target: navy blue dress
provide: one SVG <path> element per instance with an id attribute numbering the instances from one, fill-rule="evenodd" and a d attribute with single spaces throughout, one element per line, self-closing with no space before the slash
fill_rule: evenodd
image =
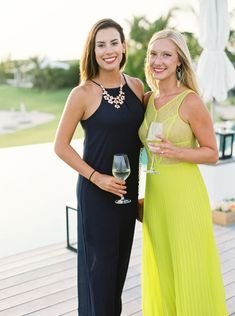
<path id="1" fill-rule="evenodd" d="M 123 88 L 125 95 L 125 100 L 118 110 L 102 98 L 101 104 L 93 115 L 87 119 L 80 122 L 85 132 L 83 159 L 93 168 L 103 174 L 112 175 L 112 165 L 113 155 L 117 153 L 126 153 L 130 159 L 131 173 L 127 181 L 127 197 L 133 201 L 129 204 L 118 205 L 113 202 L 120 197 L 100 189 L 84 177 L 79 176 L 77 189 L 78 209 L 78 304 L 79 316 L 120 316 L 122 307 L 121 296 L 128 267 L 135 225 L 138 196 L 138 177 L 140 142 L 138 135 L 138 130 L 142 122 L 144 114 L 143 104 L 129 87 L 126 82 Z M 118 96 L 119 88 L 107 89 L 109 95 Z"/>

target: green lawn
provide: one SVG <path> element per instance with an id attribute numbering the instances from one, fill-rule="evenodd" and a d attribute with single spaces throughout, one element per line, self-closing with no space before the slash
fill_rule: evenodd
<path id="1" fill-rule="evenodd" d="M 41 112 L 47 112 L 55 115 L 55 119 L 53 121 L 30 128 L 21 130 L 8 134 L 0 135 L 0 147 L 6 147 L 23 145 L 40 143 L 51 142 L 54 140 L 55 132 L 67 97 L 71 89 L 66 89 L 54 91 L 38 91 L 34 89 L 27 89 L 14 87 L 6 85 L 0 85 L 0 110 L 8 110 L 13 109 L 18 110 L 21 102 L 25 104 L 27 111 L 35 110 Z M 80 125 L 80 123 L 73 138 L 78 138 L 84 136 Z"/>
<path id="2" fill-rule="evenodd" d="M 13 109 L 18 110 L 21 102 L 25 104 L 27 111 L 35 110 L 54 114 L 55 118 L 53 121 L 30 128 L 21 130 L 8 134 L 0 135 L 0 147 L 6 147 L 23 145 L 40 143 L 51 142 L 54 140 L 56 128 L 57 128 L 60 117 L 63 110 L 66 99 L 71 89 L 66 89 L 54 91 L 40 91 L 33 89 L 18 88 L 6 85 L 0 85 L 0 110 L 8 110 Z M 73 138 L 79 138 L 83 136 L 83 132 L 80 123 Z M 231 97 L 224 102 L 226 104 L 235 104 L 235 97 Z"/>

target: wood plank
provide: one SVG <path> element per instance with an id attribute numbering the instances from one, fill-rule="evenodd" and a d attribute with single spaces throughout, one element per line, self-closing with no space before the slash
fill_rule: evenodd
<path id="1" fill-rule="evenodd" d="M 0 316 L 19 316 L 26 315 L 47 307 L 52 306 L 58 303 L 66 301 L 72 298 L 76 298 L 77 292 L 76 286 L 65 290 L 56 292 L 50 295 L 44 296 L 36 300 L 31 300 L 23 304 L 16 305 L 12 308 L 8 308 L 2 311 L 0 311 Z M 47 316 L 51 316 L 53 315 L 49 315 Z"/>
<path id="2" fill-rule="evenodd" d="M 226 300 L 228 310 L 230 315 L 234 313 L 235 313 L 235 296 L 231 297 L 230 299 Z"/>
<path id="3" fill-rule="evenodd" d="M 49 259 L 53 257 L 63 255 L 68 253 L 68 251 L 64 246 L 63 248 L 59 248 L 52 251 L 47 251 L 49 252 L 42 253 L 32 256 L 28 256 L 27 258 L 23 258 L 19 260 L 12 262 L 5 263 L 0 266 L 0 273 L 6 271 L 11 270 L 15 268 L 27 265 L 30 265 L 36 262 L 37 262 Z"/>
<path id="4" fill-rule="evenodd" d="M 228 286 L 227 284 L 225 288 L 226 290 L 226 299 L 231 299 L 229 298 L 235 297 L 235 282 L 233 282 L 229 283 Z"/>
<path id="5" fill-rule="evenodd" d="M 75 314 L 77 316 L 77 297 L 70 299 L 69 300 L 58 303 L 47 308 L 44 308 L 37 311 L 33 312 L 33 316 L 42 316 L 49 315 L 47 316 L 54 315 L 71 315 Z"/>
<path id="6" fill-rule="evenodd" d="M 78 314 L 77 310 L 73 310 L 75 311 L 72 311 L 68 313 L 61 314 L 58 316 L 78 316 Z"/>
<path id="7" fill-rule="evenodd" d="M 133 300 L 123 304 L 123 309 L 122 316 L 128 316 L 130 315 L 141 311 L 141 299 L 139 298 L 134 300 Z"/>
<path id="8" fill-rule="evenodd" d="M 235 258 L 235 248 L 231 248 L 233 249 L 228 250 L 223 253 L 220 253 L 221 261 L 222 262 L 224 262 L 230 260 L 231 258 Z"/>
<path id="9" fill-rule="evenodd" d="M 138 284 L 137 286 L 124 291 L 123 293 L 122 300 L 123 304 L 127 303 L 136 299 L 141 299 L 141 288 Z"/>
<path id="10" fill-rule="evenodd" d="M 0 280 L 3 279 L 16 275 L 20 273 L 23 273 L 31 270 L 38 269 L 45 266 L 46 265 L 50 266 L 48 265 L 54 264 L 58 262 L 62 262 L 66 260 L 74 258 L 74 253 L 70 251 L 66 251 L 64 254 L 57 256 L 52 257 L 46 260 L 42 260 L 31 264 L 25 265 L 4 271 L 0 272 Z"/>
<path id="11" fill-rule="evenodd" d="M 235 282 L 235 268 L 225 273 L 223 273 L 223 279 L 225 286 L 233 282 Z"/>
<path id="12" fill-rule="evenodd" d="M 141 262 L 141 254 L 137 255 L 132 257 L 133 256 L 131 256 L 129 264 L 129 267 L 133 267 L 137 265 Z"/>
<path id="13" fill-rule="evenodd" d="M 223 263 L 222 265 L 222 269 L 223 273 L 229 272 L 230 271 L 234 269 L 235 265 L 235 258 L 232 259 Z"/>
<path id="14" fill-rule="evenodd" d="M 214 233 L 216 236 L 220 236 L 224 233 L 231 232 L 234 230 L 235 226 L 235 224 L 231 224 L 226 226 L 216 225 L 218 224 L 213 224 L 213 227 Z"/>
<path id="15" fill-rule="evenodd" d="M 232 249 L 234 249 L 235 247 L 235 238 L 234 236 L 231 240 L 221 243 L 223 244 L 218 245 L 218 248 L 221 253 L 221 254 L 226 251 Z"/>
<path id="16" fill-rule="evenodd" d="M 76 271 L 77 260 L 75 254 L 72 259 L 68 259 L 63 261 L 54 263 L 49 265 L 46 265 L 37 269 L 32 270 L 17 274 L 7 278 L 0 281 L 0 290 L 6 289 L 6 288 L 21 284 L 22 283 L 30 281 L 35 280 L 38 278 L 44 277 L 58 272 L 62 273 L 67 270 L 73 267 Z"/>
<path id="17" fill-rule="evenodd" d="M 64 242 L 59 242 L 61 243 L 57 243 L 34 249 L 23 252 L 8 256 L 0 258 L 0 266 L 3 264 L 9 263 L 27 258 L 31 256 L 32 256 L 48 252 L 51 252 L 57 249 L 66 247 L 66 243 Z"/>
<path id="18" fill-rule="evenodd" d="M 235 230 L 233 231 L 227 232 L 218 238 L 216 238 L 217 240 L 217 245 L 219 245 L 227 241 L 229 241 L 235 238 Z"/>
<path id="19" fill-rule="evenodd" d="M 52 295 L 54 293 L 63 291 L 71 288 L 76 287 L 76 278 L 72 277 L 67 279 L 52 283 L 53 284 L 48 284 L 45 286 L 40 287 L 36 289 L 21 293 L 1 300 L 0 303 L 0 311 L 13 307 L 16 305 L 21 305 L 30 301 L 33 301 L 39 299 L 39 298 Z"/>
<path id="20" fill-rule="evenodd" d="M 128 270 L 127 274 L 127 278 L 137 275 L 139 275 L 141 270 L 141 263 L 137 263 L 136 265 L 131 266 Z"/>
<path id="21" fill-rule="evenodd" d="M 20 294 L 28 292 L 34 290 L 39 289 L 39 291 L 41 287 L 49 285 L 55 283 L 59 281 L 65 281 L 66 279 L 73 278 L 76 280 L 76 269 L 73 268 L 68 270 L 61 272 L 54 273 L 44 277 L 39 278 L 26 282 L 13 286 L 7 288 L 1 291 L 0 292 L 0 300 L 2 300 L 13 296 L 15 297 Z"/>
<path id="22" fill-rule="evenodd" d="M 137 286 L 137 285 L 140 286 L 140 274 L 137 275 L 126 279 L 126 281 L 124 285 L 124 290 L 127 290 Z"/>

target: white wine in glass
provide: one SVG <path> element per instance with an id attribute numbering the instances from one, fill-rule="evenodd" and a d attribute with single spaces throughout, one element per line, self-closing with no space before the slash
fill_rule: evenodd
<path id="1" fill-rule="evenodd" d="M 147 143 L 160 143 L 163 136 L 163 123 L 157 122 L 151 122 L 147 134 Z M 151 164 L 150 169 L 147 169 L 146 172 L 148 173 L 157 174 L 161 173 L 159 171 L 155 170 L 154 166 L 155 158 L 155 154 L 153 153 L 151 153 Z"/>
<path id="2" fill-rule="evenodd" d="M 129 160 L 127 155 L 125 154 L 115 154 L 113 158 L 112 171 L 113 176 L 118 179 L 122 180 L 126 180 L 130 174 L 131 171 L 130 166 Z M 131 202 L 131 200 L 129 199 L 124 198 L 124 196 L 122 196 L 119 200 L 115 200 L 115 203 L 118 204 L 127 204 Z"/>

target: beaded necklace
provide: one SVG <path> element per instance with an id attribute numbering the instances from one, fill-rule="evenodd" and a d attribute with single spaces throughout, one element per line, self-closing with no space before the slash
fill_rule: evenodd
<path id="1" fill-rule="evenodd" d="M 119 93 L 116 97 L 110 95 L 107 91 L 103 86 L 101 83 L 100 85 L 102 89 L 102 94 L 105 100 L 107 100 L 109 104 L 114 104 L 114 107 L 117 109 L 119 109 L 122 104 L 124 103 L 125 98 L 125 94 L 122 89 L 123 87 L 121 82 L 120 86 Z"/>
<path id="2" fill-rule="evenodd" d="M 122 89 L 124 89 L 123 88 L 122 82 L 120 83 L 119 94 L 115 97 L 109 94 L 102 84 L 97 82 L 93 80 L 90 80 L 101 87 L 102 91 L 103 98 L 110 104 L 114 105 L 115 108 L 118 109 L 120 108 L 120 104 L 121 105 L 124 103 L 125 99 L 125 94 Z"/>

